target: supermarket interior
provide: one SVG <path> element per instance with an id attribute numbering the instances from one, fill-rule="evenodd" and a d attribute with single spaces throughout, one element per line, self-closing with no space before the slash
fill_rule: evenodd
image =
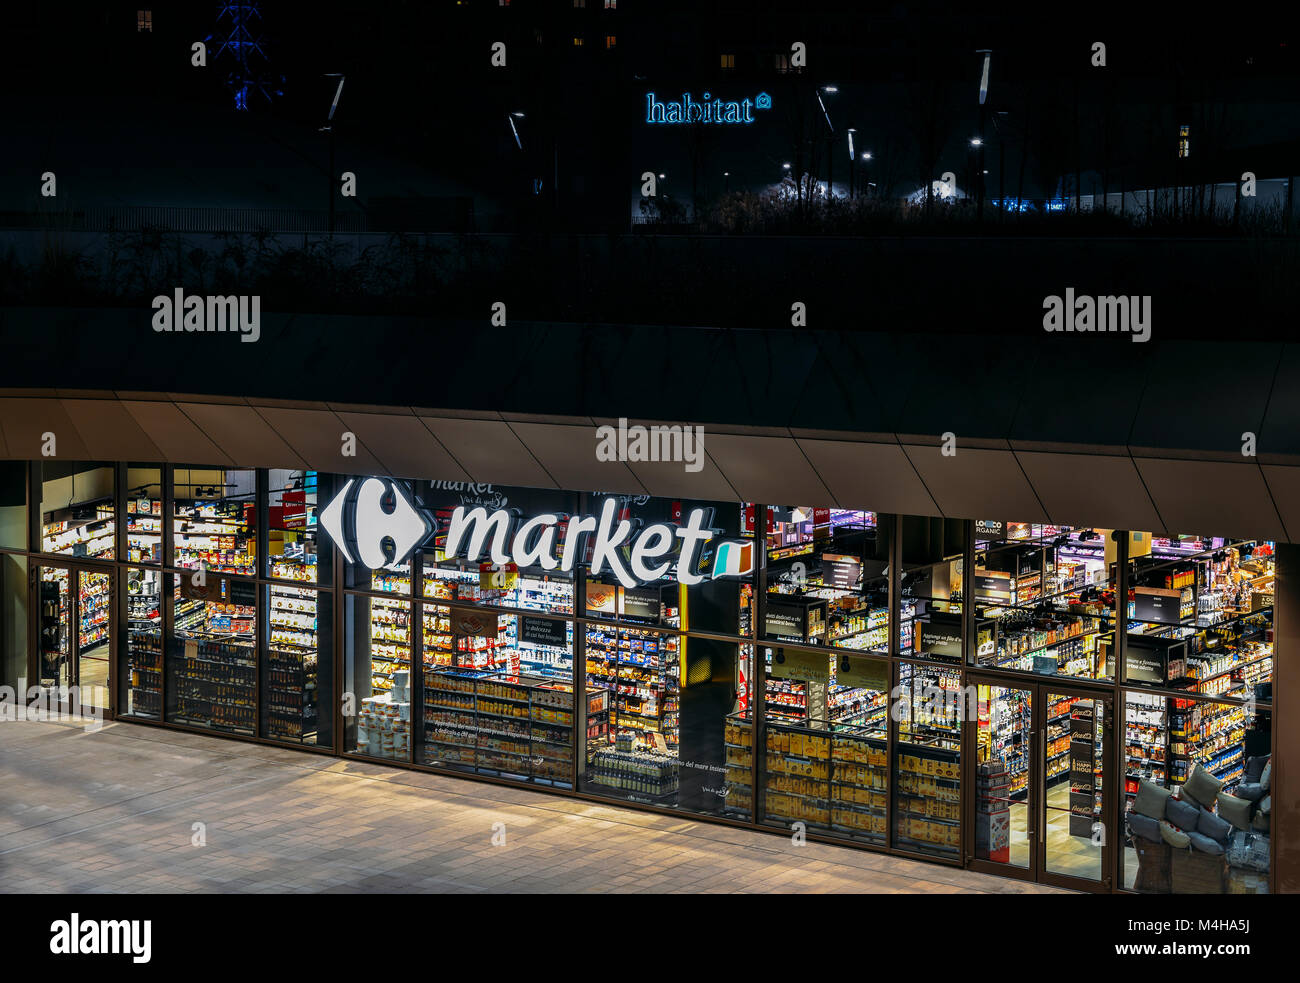
<path id="1" fill-rule="evenodd" d="M 47 461 L 0 463 L 0 685 L 56 693 L 121 720 L 191 729 L 546 789 L 844 843 L 1076 888 L 1164 893 L 1264 893 L 1273 889 L 1272 771 L 1275 586 L 1286 543 L 997 520 L 957 520 L 837 508 L 671 499 L 439 481 L 385 482 L 385 512 L 400 495 L 428 517 L 428 536 L 372 568 L 326 531 L 328 508 L 355 509 L 356 481 L 315 471 Z M 663 530 L 669 544 L 701 515 L 710 536 L 695 559 L 683 548 L 648 576 L 624 575 L 639 546 L 606 550 L 591 533 L 607 500 L 620 529 Z M 749 567 L 719 575 L 724 541 L 753 547 Z M 468 543 L 454 530 L 467 513 L 482 519 Z"/>

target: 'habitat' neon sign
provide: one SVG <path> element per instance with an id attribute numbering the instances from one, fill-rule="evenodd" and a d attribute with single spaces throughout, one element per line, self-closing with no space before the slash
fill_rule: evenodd
<path id="1" fill-rule="evenodd" d="M 771 97 L 763 91 L 752 100 L 730 101 L 714 98 L 706 90 L 698 102 L 694 101 L 690 93 L 683 93 L 681 101 L 659 101 L 654 92 L 647 93 L 646 114 L 646 124 L 687 124 L 696 123 L 749 124 L 755 121 L 754 111 L 771 109 Z"/>

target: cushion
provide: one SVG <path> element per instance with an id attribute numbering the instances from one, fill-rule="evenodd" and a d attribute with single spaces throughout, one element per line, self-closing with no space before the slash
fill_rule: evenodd
<path id="1" fill-rule="evenodd" d="M 1270 831 L 1270 818 L 1268 814 L 1261 812 L 1257 812 L 1251 822 L 1252 831 L 1266 833 Z"/>
<path id="2" fill-rule="evenodd" d="M 1242 798 L 1254 802 L 1259 801 L 1267 794 L 1260 783 L 1256 782 L 1239 784 L 1232 794 L 1239 798 Z"/>
<path id="3" fill-rule="evenodd" d="M 1270 791 L 1271 769 L 1271 757 L 1261 773 L 1260 784 L 1266 792 Z"/>
<path id="4" fill-rule="evenodd" d="M 1166 817 L 1171 824 L 1182 830 L 1193 830 L 1197 828 L 1201 810 L 1197 803 L 1175 797 L 1171 797 L 1167 802 Z"/>
<path id="5" fill-rule="evenodd" d="M 1182 787 L 1182 795 L 1194 801 L 1207 808 L 1213 807 L 1223 782 L 1198 763 Z"/>
<path id="6" fill-rule="evenodd" d="M 1252 756 L 1246 760 L 1244 771 L 1244 781 L 1247 783 L 1255 784 L 1260 782 L 1263 770 L 1268 761 L 1268 756 Z"/>
<path id="7" fill-rule="evenodd" d="M 1128 814 L 1129 827 L 1133 834 L 1154 842 L 1158 842 L 1162 839 L 1160 829 L 1160 822 L 1156 819 L 1133 811 Z"/>
<path id="8" fill-rule="evenodd" d="M 1246 800 L 1234 800 L 1234 804 L 1224 805 L 1224 799 L 1234 799 L 1221 792 L 1219 798 L 1219 815 L 1204 809 L 1199 816 L 1196 831 L 1217 841 L 1225 842 L 1235 826 L 1240 829 L 1248 828 L 1249 814 L 1252 808 L 1251 803 Z M 1237 822 L 1236 816 L 1240 816 L 1242 825 Z"/>
<path id="9" fill-rule="evenodd" d="M 1170 790 L 1163 788 L 1145 780 L 1139 780 L 1139 790 L 1132 808 L 1132 812 L 1159 820 L 1165 819 L 1166 803 L 1171 794 Z"/>
<path id="10" fill-rule="evenodd" d="M 1162 839 L 1167 843 L 1174 847 L 1184 849 L 1189 846 L 1190 839 L 1188 834 L 1176 829 L 1167 822 L 1162 821 L 1159 825 Z"/>
<path id="11" fill-rule="evenodd" d="M 1201 833 L 1194 831 L 1189 831 L 1183 834 L 1189 840 L 1191 845 L 1195 850 L 1212 855 L 1222 855 L 1225 851 L 1225 845 Z"/>
<path id="12" fill-rule="evenodd" d="M 1248 830 L 1250 826 L 1249 820 L 1253 807 L 1252 802 L 1248 799 L 1220 792 L 1217 798 L 1218 808 L 1217 822 L 1225 826 L 1229 824 L 1239 830 Z M 1198 831 L 1217 839 L 1224 839 L 1222 835 L 1216 835 L 1207 829 L 1202 829 L 1198 824 Z"/>
<path id="13" fill-rule="evenodd" d="M 1269 814 L 1271 811 L 1271 795 L 1268 795 L 1259 802 L 1259 812 L 1263 814 Z"/>
<path id="14" fill-rule="evenodd" d="M 1230 838 L 1226 851 L 1227 861 L 1232 866 L 1266 873 L 1270 868 L 1269 838 L 1263 834 L 1234 831 Z"/>

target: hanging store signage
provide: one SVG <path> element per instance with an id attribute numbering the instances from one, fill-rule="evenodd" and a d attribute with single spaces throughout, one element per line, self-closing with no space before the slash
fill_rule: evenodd
<path id="1" fill-rule="evenodd" d="M 881 660 L 840 654 L 836 656 L 836 685 L 844 687 L 862 688 L 877 692 L 889 692 L 889 664 Z"/>
<path id="2" fill-rule="evenodd" d="M 975 570 L 975 600 L 1009 603 L 1011 599 L 1011 575 L 1007 572 L 993 572 L 982 570 Z"/>
<path id="3" fill-rule="evenodd" d="M 771 96 L 762 91 L 752 100 L 729 101 L 713 98 L 710 92 L 705 91 L 698 102 L 688 93 L 683 93 L 680 101 L 659 100 L 654 92 L 647 93 L 645 123 L 650 124 L 752 124 L 755 120 L 755 110 L 770 110 L 772 103 Z"/>
<path id="4" fill-rule="evenodd" d="M 578 517 L 545 512 L 525 519 L 516 509 L 459 506 L 453 510 L 445 532 L 444 557 L 478 562 L 488 558 L 494 564 L 572 572 L 578 557 L 590 552 L 589 571 L 595 576 L 607 573 L 625 587 L 635 587 L 673 575 L 680 584 L 695 585 L 710 579 L 743 577 L 753 571 L 753 541 L 722 539 L 712 526 L 712 508 L 691 509 L 684 524 L 649 523 L 618 516 L 618 500 L 606 497 L 599 515 Z M 319 521 L 349 563 L 358 563 L 371 569 L 397 569 L 438 530 L 435 515 L 417 503 L 402 483 L 381 477 L 351 478 L 321 513 Z"/>
<path id="5" fill-rule="evenodd" d="M 495 638 L 498 633 L 498 621 L 496 613 L 483 613 L 461 609 L 452 609 L 451 624 L 453 632 L 459 635 L 473 637 Z"/>
<path id="6" fill-rule="evenodd" d="M 660 617 L 661 602 L 660 595 L 657 589 L 625 589 L 623 593 L 623 608 L 622 612 L 625 616 L 656 620 Z"/>
<path id="7" fill-rule="evenodd" d="M 1001 520 L 975 520 L 975 539 L 980 540 L 1004 540 L 1006 536 L 1006 522 Z"/>
<path id="8" fill-rule="evenodd" d="M 776 603 L 769 599 L 766 608 L 764 618 L 766 635 L 772 637 L 796 638 L 803 639 L 807 637 L 807 606 Z"/>
<path id="9" fill-rule="evenodd" d="M 962 631 L 961 616 L 935 612 L 930 614 L 929 621 L 920 622 L 919 626 L 921 635 L 921 653 L 958 658 L 962 655 Z"/>
<path id="10" fill-rule="evenodd" d="M 1136 587 L 1134 591 L 1134 620 L 1144 622 L 1163 624 L 1180 624 L 1181 591 L 1168 589 Z"/>
<path id="11" fill-rule="evenodd" d="M 829 658 L 826 652 L 816 653 L 804 652 L 785 649 L 774 649 L 771 657 L 770 674 L 776 678 L 827 683 L 830 675 Z"/>
<path id="12" fill-rule="evenodd" d="M 822 554 L 822 576 L 823 586 L 844 589 L 855 589 L 861 574 L 861 565 L 857 558 L 851 556 L 830 554 Z"/>
<path id="13" fill-rule="evenodd" d="M 555 647 L 563 647 L 567 645 L 566 622 L 527 616 L 520 616 L 518 640 L 522 643 L 527 643 Z"/>

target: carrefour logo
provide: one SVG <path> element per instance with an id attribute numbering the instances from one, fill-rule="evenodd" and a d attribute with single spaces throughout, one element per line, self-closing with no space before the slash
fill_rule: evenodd
<path id="1" fill-rule="evenodd" d="M 619 517 L 617 499 L 606 498 L 597 516 L 545 513 L 524 518 L 518 510 L 459 506 L 453 512 L 446 530 L 444 556 L 475 562 L 487 556 L 495 563 L 571 572 L 590 546 L 590 572 L 596 576 L 607 572 L 626 588 L 665 578 L 671 571 L 681 584 L 692 585 L 711 579 L 742 577 L 754 570 L 753 541 L 722 539 L 712 525 L 712 508 L 692 509 L 684 524 L 650 523 Z M 432 515 L 414 500 L 401 482 L 372 477 L 349 480 L 321 513 L 319 522 L 349 562 L 372 568 L 397 569 L 436 532 L 437 524 Z"/>

